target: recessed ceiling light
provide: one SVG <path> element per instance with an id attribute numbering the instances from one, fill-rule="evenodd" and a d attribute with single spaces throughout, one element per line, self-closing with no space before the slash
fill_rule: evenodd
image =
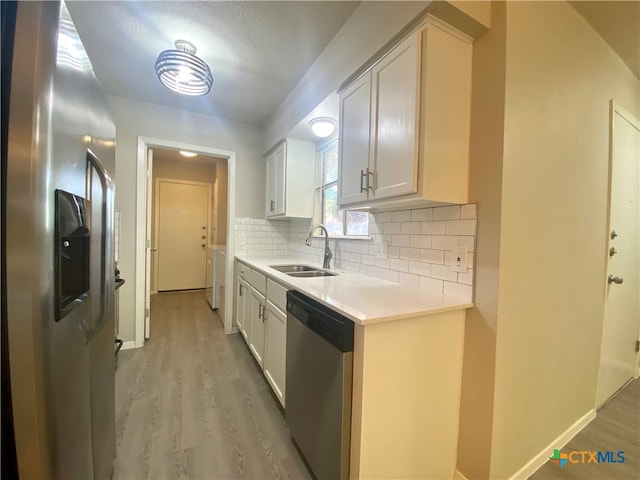
<path id="1" fill-rule="evenodd" d="M 330 136 L 334 131 L 336 127 L 337 123 L 335 119 L 328 117 L 317 117 L 309 121 L 309 123 L 314 134 L 319 137 L 322 138 Z"/>
<path id="2" fill-rule="evenodd" d="M 182 40 L 176 40 L 175 45 L 176 49 L 166 50 L 160 53 L 156 62 L 155 67 L 157 75 L 162 84 L 171 90 L 181 94 L 193 96 L 198 96 L 208 94 L 214 81 L 208 65 L 201 59 L 195 55 L 196 47 L 189 42 Z"/>
<path id="3" fill-rule="evenodd" d="M 188 151 L 180 150 L 179 153 L 184 156 L 187 157 L 193 157 L 197 156 L 197 154 L 196 152 L 192 152 Z"/>

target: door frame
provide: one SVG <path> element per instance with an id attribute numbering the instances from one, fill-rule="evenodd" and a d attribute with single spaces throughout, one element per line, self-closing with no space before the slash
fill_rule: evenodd
<path id="1" fill-rule="evenodd" d="M 151 148 L 166 148 L 178 150 L 187 150 L 226 158 L 228 167 L 227 216 L 228 220 L 227 237 L 227 256 L 232 260 L 235 256 L 234 232 L 236 201 L 236 182 L 237 160 L 235 151 L 213 147 L 150 137 L 138 136 L 137 147 L 136 189 L 135 269 L 135 301 L 134 342 L 135 348 L 144 346 L 145 318 L 145 276 L 146 238 L 146 197 L 147 193 L 146 160 L 147 150 Z M 232 334 L 233 298 L 233 289 L 226 289 L 225 294 L 225 317 L 223 321 L 225 333 Z M 233 261 L 227 261 L 226 280 L 227 284 L 233 284 Z"/>
<path id="2" fill-rule="evenodd" d="M 211 230 L 211 224 L 212 208 L 211 203 L 213 187 L 212 183 L 183 180 L 164 177 L 157 177 L 154 183 L 156 192 L 156 200 L 153 204 L 154 229 L 152 234 L 151 245 L 157 249 L 158 245 L 159 229 L 159 204 L 160 182 L 174 183 L 186 185 L 206 186 L 208 194 L 207 211 L 207 239 L 206 243 L 208 246 Z M 156 288 L 151 288 L 151 292 L 158 293 L 158 283 L 159 279 L 158 260 L 159 253 L 157 251 L 153 258 L 152 262 L 154 269 L 154 274 L 151 285 Z"/>

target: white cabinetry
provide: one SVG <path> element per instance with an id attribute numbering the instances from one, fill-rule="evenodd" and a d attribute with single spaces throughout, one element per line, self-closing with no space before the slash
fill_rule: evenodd
<path id="1" fill-rule="evenodd" d="M 428 202 L 449 203 L 463 203 L 467 202 L 469 128 L 472 48 L 471 39 L 433 17 L 428 17 L 424 25 L 411 34 L 383 57 L 361 76 L 340 92 L 339 204 L 351 207 L 368 206 L 381 207 Z"/>
<path id="2" fill-rule="evenodd" d="M 266 203 L 265 214 L 266 218 L 311 218 L 313 215 L 315 147 L 314 143 L 293 139 L 286 139 L 277 145 L 265 156 L 266 166 Z"/>
<path id="3" fill-rule="evenodd" d="M 286 288 L 278 283 L 256 271 L 241 262 L 236 261 L 236 301 L 235 322 L 249 348 L 259 365 L 263 368 L 264 374 L 280 403 L 284 406 L 285 398 L 286 334 Z"/>

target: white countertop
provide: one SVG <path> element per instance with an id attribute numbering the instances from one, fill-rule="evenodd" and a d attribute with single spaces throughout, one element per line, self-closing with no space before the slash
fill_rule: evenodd
<path id="1" fill-rule="evenodd" d="M 321 268 L 320 264 L 293 258 L 285 259 L 243 256 L 236 256 L 237 259 L 292 289 L 298 290 L 361 325 L 365 325 L 387 321 L 404 319 L 447 311 L 464 309 L 472 307 L 474 303 L 460 297 L 428 294 L 423 290 L 360 274 L 331 269 L 337 276 L 302 278 L 289 276 L 270 267 L 270 265 L 300 264 Z"/>

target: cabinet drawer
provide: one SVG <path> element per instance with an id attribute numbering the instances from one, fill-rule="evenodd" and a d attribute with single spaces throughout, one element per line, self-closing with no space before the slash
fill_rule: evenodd
<path id="1" fill-rule="evenodd" d="M 267 297 L 269 301 L 280 309 L 284 312 L 286 312 L 286 295 L 287 289 L 283 286 L 277 283 L 270 279 L 267 279 Z"/>
<path id="2" fill-rule="evenodd" d="M 250 282 L 253 287 L 262 294 L 266 296 L 266 277 L 262 274 L 255 270 L 251 270 L 251 277 Z"/>
<path id="3" fill-rule="evenodd" d="M 239 262 L 237 262 L 237 267 L 238 275 L 245 280 L 249 282 L 251 282 L 251 271 L 250 267 L 249 267 L 243 263 Z"/>

